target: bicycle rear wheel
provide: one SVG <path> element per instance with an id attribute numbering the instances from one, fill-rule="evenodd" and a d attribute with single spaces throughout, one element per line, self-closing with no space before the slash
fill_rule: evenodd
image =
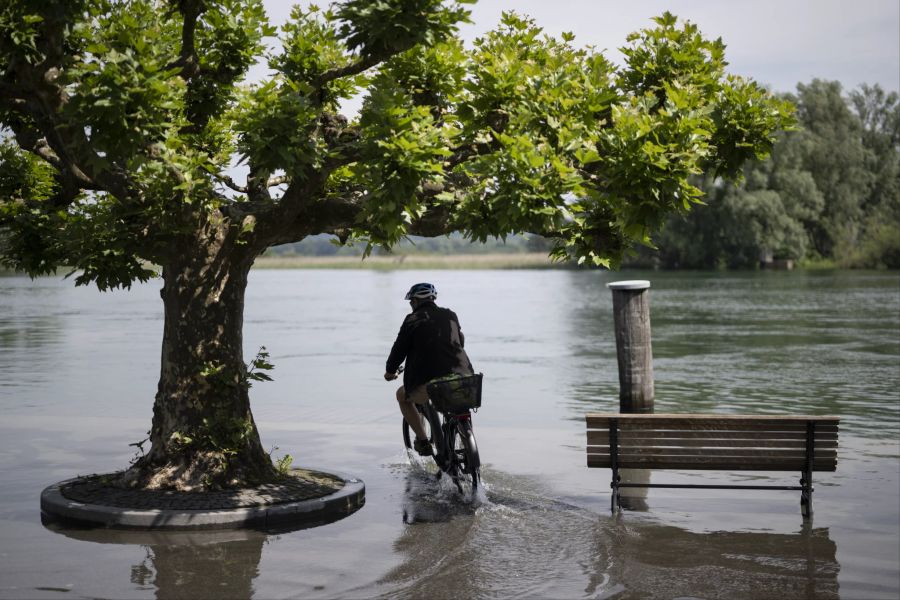
<path id="1" fill-rule="evenodd" d="M 450 470 L 452 478 L 461 493 L 474 495 L 481 484 L 480 469 L 480 459 L 473 430 L 469 421 L 459 421 L 456 428 L 450 433 L 452 453 Z"/>

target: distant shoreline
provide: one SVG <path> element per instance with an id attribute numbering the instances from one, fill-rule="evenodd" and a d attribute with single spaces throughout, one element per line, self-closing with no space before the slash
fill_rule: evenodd
<path id="1" fill-rule="evenodd" d="M 259 257 L 254 264 L 254 268 L 265 269 L 319 269 L 408 270 L 437 269 L 441 270 L 464 269 L 554 269 L 571 268 L 571 265 L 552 261 L 546 253 L 495 253 L 489 254 L 415 255 L 383 255 L 373 256 L 363 259 L 359 256 L 304 256 L 300 255 Z"/>

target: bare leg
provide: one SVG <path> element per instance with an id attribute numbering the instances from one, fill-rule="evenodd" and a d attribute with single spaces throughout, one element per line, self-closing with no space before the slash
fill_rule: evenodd
<path id="1" fill-rule="evenodd" d="M 397 399 L 401 413 L 414 432 L 417 438 L 423 440 L 428 439 L 422 420 L 421 416 L 414 404 L 406 399 L 404 388 L 402 387 L 397 390 Z"/>

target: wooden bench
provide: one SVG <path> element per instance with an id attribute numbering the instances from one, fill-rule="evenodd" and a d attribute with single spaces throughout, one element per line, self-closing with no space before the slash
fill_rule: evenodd
<path id="1" fill-rule="evenodd" d="M 801 494 L 801 511 L 805 519 L 812 515 L 812 471 L 836 471 L 839 416 L 769 416 L 690 414 L 613 414 L 590 413 L 586 416 L 587 430 L 587 467 L 612 469 L 612 512 L 620 508 L 619 489 L 627 487 L 666 488 L 800 490 Z M 801 473 L 800 486 L 750 485 L 697 485 L 630 483 L 621 481 L 618 469 L 720 470 L 725 471 L 797 471 Z"/>

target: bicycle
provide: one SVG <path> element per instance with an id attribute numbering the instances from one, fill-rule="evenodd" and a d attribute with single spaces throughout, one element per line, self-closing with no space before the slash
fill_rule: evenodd
<path id="1" fill-rule="evenodd" d="M 480 469 L 480 458 L 473 429 L 471 413 L 481 406 L 481 387 L 483 375 L 479 373 L 469 376 L 451 376 L 431 381 L 426 386 L 429 398 L 427 402 L 416 406 L 423 419 L 430 440 L 434 449 L 433 459 L 439 468 L 438 477 L 445 473 L 449 476 L 461 494 L 469 492 L 474 496 L 481 482 Z M 412 449 L 415 436 L 405 418 L 402 423 L 403 440 L 407 449 Z"/>

